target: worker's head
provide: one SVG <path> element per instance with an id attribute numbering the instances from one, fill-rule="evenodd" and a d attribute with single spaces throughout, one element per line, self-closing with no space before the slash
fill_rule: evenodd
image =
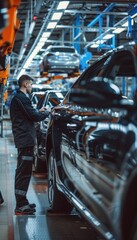
<path id="1" fill-rule="evenodd" d="M 33 78 L 27 75 L 23 75 L 19 78 L 18 82 L 19 88 L 25 90 L 26 93 L 31 93 L 32 89 L 32 85 L 34 80 Z"/>

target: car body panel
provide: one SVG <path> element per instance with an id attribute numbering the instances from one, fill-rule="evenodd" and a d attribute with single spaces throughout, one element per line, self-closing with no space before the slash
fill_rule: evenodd
<path id="1" fill-rule="evenodd" d="M 95 218 L 98 223 L 96 227 L 103 235 L 107 239 L 130 240 L 131 228 L 127 228 L 130 222 L 133 224 L 137 215 L 137 208 L 133 209 L 132 205 L 134 206 L 137 199 L 135 192 L 137 181 L 137 149 L 136 151 L 137 142 L 136 97 L 136 83 L 133 90 L 131 86 L 131 80 L 137 81 L 137 49 L 135 45 L 117 49 L 113 51 L 99 60 L 84 72 L 73 85 L 61 104 L 53 109 L 47 135 L 47 143 L 52 145 L 47 149 L 53 148 L 55 161 L 57 168 L 57 187 L 83 215 L 88 221 L 94 225 Z M 125 82 L 129 85 L 125 92 L 124 86 Z M 126 208 L 128 215 L 125 219 L 125 214 Z"/>
<path id="2" fill-rule="evenodd" d="M 35 124 L 37 139 L 36 143 L 37 147 L 37 161 L 41 161 L 46 162 L 45 154 L 46 150 L 45 145 L 47 144 L 45 144 L 47 129 L 50 119 L 50 115 L 47 117 L 42 121 Z M 52 111 L 52 108 L 58 105 L 63 99 L 66 94 L 66 92 L 62 92 L 58 90 L 47 90 L 42 96 L 39 100 L 37 104 L 37 109 L 42 109 L 40 108 L 44 107 L 49 110 L 47 111 Z M 46 173 L 46 168 L 45 171 Z"/>

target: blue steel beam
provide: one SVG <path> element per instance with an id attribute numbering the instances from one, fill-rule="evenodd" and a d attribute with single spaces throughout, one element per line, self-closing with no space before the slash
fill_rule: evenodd
<path id="1" fill-rule="evenodd" d="M 109 5 L 106 9 L 105 8 L 101 14 L 100 14 L 86 26 L 88 27 L 92 27 L 98 22 L 99 22 L 100 17 L 102 17 L 106 14 L 103 14 L 111 10 L 112 10 L 115 5 L 116 4 L 113 3 L 109 4 Z M 83 33 L 79 33 L 75 38 L 74 40 L 75 40 Z"/>
<path id="2" fill-rule="evenodd" d="M 78 35 L 80 31 L 80 27 L 79 29 L 80 25 L 80 14 L 77 14 L 74 22 L 73 38 L 74 39 L 76 35 Z M 80 36 L 78 39 L 78 43 L 75 43 L 74 41 L 74 46 L 80 55 Z"/>

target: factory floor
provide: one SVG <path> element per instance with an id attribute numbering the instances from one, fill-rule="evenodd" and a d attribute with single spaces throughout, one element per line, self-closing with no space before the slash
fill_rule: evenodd
<path id="1" fill-rule="evenodd" d="M 47 196 L 47 179 L 46 174 L 37 174 L 33 172 L 29 189 L 28 194 L 28 198 L 30 202 L 36 204 L 36 212 L 34 216 L 16 216 L 14 213 L 15 204 L 14 189 L 14 173 L 15 175 L 17 153 L 14 145 L 12 133 L 11 128 L 11 123 L 7 116 L 3 122 L 3 130 L 2 137 L 0 137 L 0 189 L 2 193 L 4 199 L 4 203 L 0 207 L 0 240 L 103 240 L 103 238 L 92 228 L 74 211 L 74 213 L 70 215 L 59 215 L 47 216 L 47 210 L 49 206 Z"/>

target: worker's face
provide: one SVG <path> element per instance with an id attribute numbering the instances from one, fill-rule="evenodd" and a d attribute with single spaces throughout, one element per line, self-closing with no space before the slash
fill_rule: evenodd
<path id="1" fill-rule="evenodd" d="M 30 94 L 32 90 L 32 86 L 33 82 L 30 80 L 28 81 L 26 81 L 26 91 L 29 95 Z"/>

